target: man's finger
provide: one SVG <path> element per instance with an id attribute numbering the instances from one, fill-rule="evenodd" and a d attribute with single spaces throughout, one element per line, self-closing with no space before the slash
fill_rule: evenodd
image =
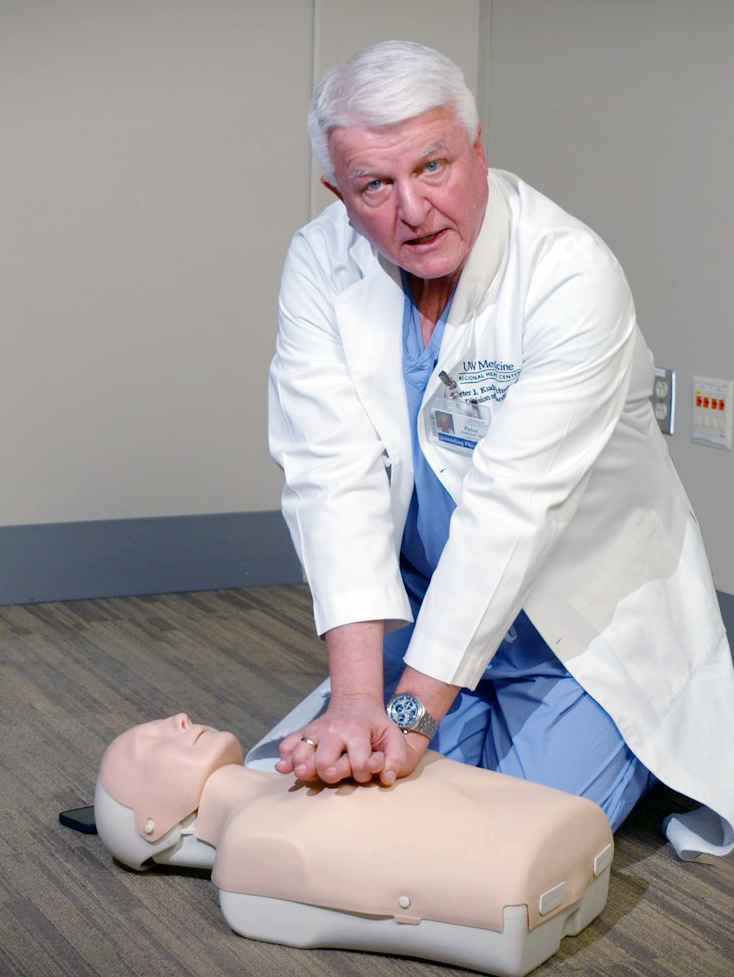
<path id="1" fill-rule="evenodd" d="M 301 739 L 304 734 L 301 732 L 294 732 L 285 737 L 278 745 L 278 749 L 281 759 L 284 759 L 290 756 L 293 751 L 301 741 Z"/>
<path id="2" fill-rule="evenodd" d="M 383 768 L 379 775 L 382 783 L 389 786 L 406 771 L 407 749 L 404 734 L 395 726 L 393 730 L 388 730 L 381 743 L 385 758 Z"/>
<path id="3" fill-rule="evenodd" d="M 333 784 L 348 778 L 352 775 L 351 767 L 347 755 L 343 754 L 338 760 L 327 765 L 317 765 L 317 775 L 324 783 Z"/>
<path id="4" fill-rule="evenodd" d="M 380 773 L 383 769 L 385 764 L 385 753 L 381 750 L 376 750 L 366 759 L 365 767 L 373 776 Z"/>
<path id="5" fill-rule="evenodd" d="M 302 731 L 288 735 L 279 745 L 280 760 L 276 763 L 275 768 L 281 774 L 293 773 L 301 779 L 310 780 L 315 779 L 315 754 L 318 744 L 315 739 L 310 738 Z"/>
<path id="6" fill-rule="evenodd" d="M 308 757 L 300 757 L 293 760 L 293 772 L 297 778 L 306 781 L 310 781 L 317 778 L 315 754 L 312 752 Z"/>
<path id="7" fill-rule="evenodd" d="M 359 742 L 347 744 L 347 754 L 351 771 L 351 775 L 358 783 L 365 783 L 371 781 L 374 771 L 370 767 L 373 755 L 371 743 L 366 737 L 362 742 L 361 737 Z"/>

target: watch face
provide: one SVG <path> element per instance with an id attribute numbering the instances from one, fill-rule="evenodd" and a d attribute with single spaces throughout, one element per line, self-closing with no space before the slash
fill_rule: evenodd
<path id="1" fill-rule="evenodd" d="M 409 728 L 415 725 L 418 721 L 422 712 L 421 704 L 417 697 L 409 693 L 402 693 L 394 698 L 390 705 L 390 717 L 400 728 Z"/>

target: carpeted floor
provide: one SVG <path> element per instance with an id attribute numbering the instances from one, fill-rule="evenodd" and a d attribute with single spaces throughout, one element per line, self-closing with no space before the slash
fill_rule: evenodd
<path id="1" fill-rule="evenodd" d="M 325 677 L 324 650 L 313 634 L 309 597 L 305 587 L 269 588 L 0 608 L 0 974 L 4 977 L 160 977 L 232 977 L 290 975 L 434 977 L 462 971 L 416 960 L 340 951 L 303 951 L 245 940 L 227 929 L 207 874 L 192 870 L 162 870 L 140 875 L 113 863 L 97 838 L 60 826 L 58 812 L 92 802 L 97 765 L 105 746 L 121 731 L 141 721 L 187 710 L 195 720 L 235 732 L 247 748 Z M 618 833 L 608 903 L 600 918 L 577 937 L 564 939 L 560 953 L 535 972 L 544 977 L 734 977 L 734 859 L 679 863 L 659 830 L 663 814 L 687 807 L 688 801 L 659 786 L 641 804 Z"/>

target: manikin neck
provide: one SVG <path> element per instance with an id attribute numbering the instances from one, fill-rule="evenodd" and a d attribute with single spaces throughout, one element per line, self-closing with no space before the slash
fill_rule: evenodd
<path id="1" fill-rule="evenodd" d="M 196 835 L 199 840 L 217 848 L 222 830 L 231 818 L 262 793 L 267 784 L 272 784 L 274 779 L 280 779 L 281 775 L 247 768 L 240 765 L 230 764 L 220 768 L 209 777 L 203 790 L 196 821 Z"/>
<path id="2" fill-rule="evenodd" d="M 216 850 L 222 830 L 230 818 L 257 797 L 265 784 L 280 775 L 248 769 L 238 764 L 228 764 L 213 772 L 206 781 L 200 800 L 198 811 L 183 823 L 179 842 L 173 847 L 154 856 L 155 863 L 198 868 L 212 868 L 216 855 Z"/>

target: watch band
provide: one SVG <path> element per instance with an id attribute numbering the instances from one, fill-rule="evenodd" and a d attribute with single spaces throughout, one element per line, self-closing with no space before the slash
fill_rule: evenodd
<path id="1" fill-rule="evenodd" d="M 426 712 L 419 718 L 416 725 L 411 730 L 404 730 L 404 732 L 413 731 L 426 736 L 429 740 L 433 738 L 438 728 L 439 723 L 436 719 Z"/>

